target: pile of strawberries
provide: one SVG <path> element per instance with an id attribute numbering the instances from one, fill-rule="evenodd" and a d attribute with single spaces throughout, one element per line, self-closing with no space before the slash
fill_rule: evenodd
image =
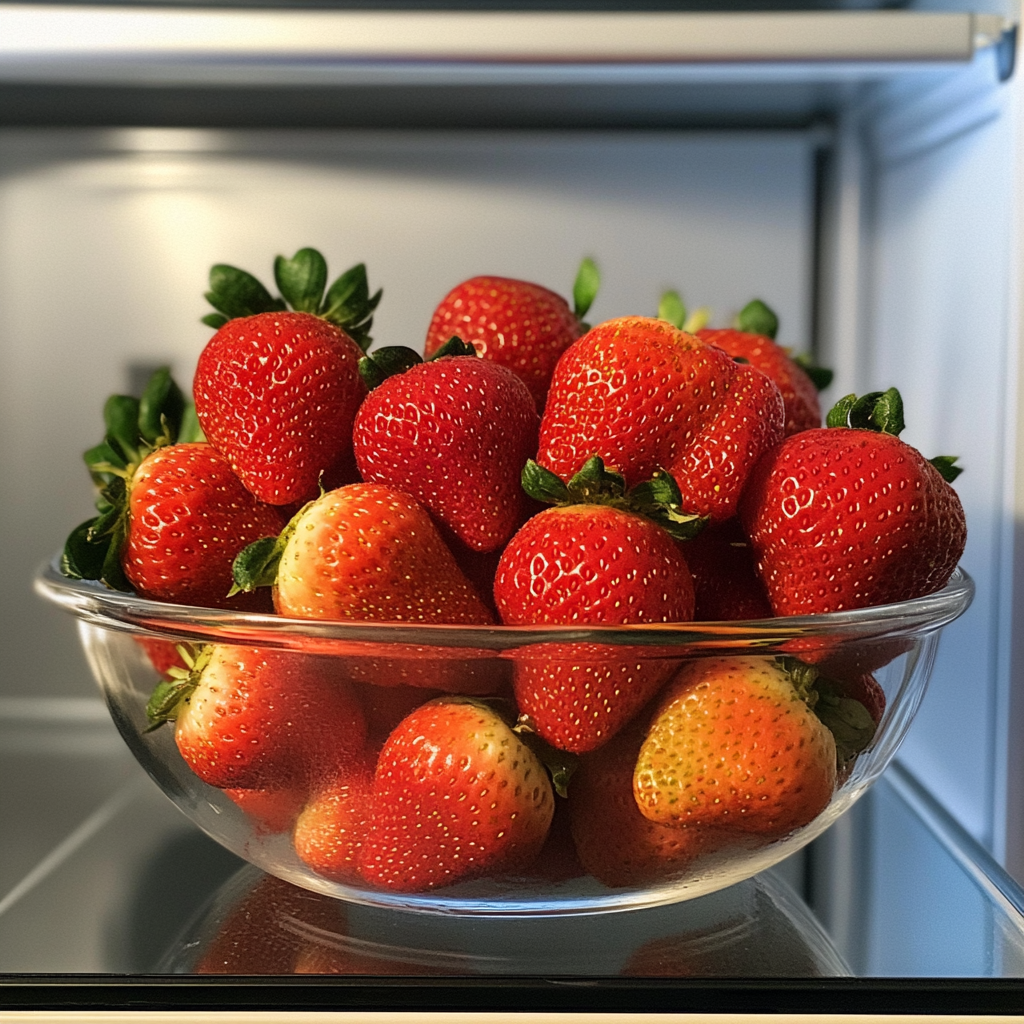
<path id="1" fill-rule="evenodd" d="M 481 276 L 459 285 L 437 306 L 421 353 L 400 346 L 367 349 L 379 291 L 372 296 L 361 263 L 331 283 L 321 254 L 305 249 L 274 264 L 279 298 L 237 267 L 213 267 L 207 323 L 217 330 L 198 360 L 190 404 L 165 370 L 155 374 L 142 397 L 112 396 L 105 408 L 106 437 L 84 456 L 99 493 L 97 514 L 68 537 L 62 571 L 159 601 L 279 614 L 290 618 L 388 623 L 584 627 L 812 615 L 907 600 L 942 589 L 963 553 L 966 531 L 951 458 L 928 460 L 898 438 L 903 422 L 898 391 L 846 397 L 822 425 L 815 384 L 822 377 L 772 341 L 777 323 L 763 302 L 746 306 L 736 328 L 709 330 L 669 292 L 657 317 L 625 317 L 590 327 L 582 322 L 597 290 L 597 268 L 585 260 L 574 288 L 574 307 L 538 284 Z M 303 651 L 144 642 L 162 677 L 147 707 L 152 730 L 173 720 L 178 751 L 202 781 L 225 790 L 263 832 L 288 832 L 299 857 L 322 876 L 353 884 L 414 893 L 480 876 L 594 877 L 613 887 L 684 876 L 698 860 L 753 848 L 789 834 L 817 817 L 882 717 L 885 698 L 866 665 L 849 669 L 749 654 L 682 661 L 640 647 L 595 643 L 565 631 L 558 641 L 512 648 L 502 657 L 392 645 L 376 656 L 343 658 Z"/>

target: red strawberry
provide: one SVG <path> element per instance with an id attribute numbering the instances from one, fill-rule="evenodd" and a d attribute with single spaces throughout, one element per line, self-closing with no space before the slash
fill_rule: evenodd
<path id="1" fill-rule="evenodd" d="M 701 621 L 751 620 L 772 617 L 772 611 L 764 586 L 758 575 L 749 541 L 735 517 L 720 524 L 710 524 L 685 545 L 685 557 L 692 574 L 695 599 L 694 619 Z"/>
<path id="2" fill-rule="evenodd" d="M 676 878 L 689 871 L 696 859 L 725 844 L 745 842 L 744 838 L 725 829 L 685 824 L 681 827 L 651 821 L 641 813 L 633 796 L 633 777 L 643 733 L 643 729 L 633 726 L 615 737 L 599 750 L 583 757 L 569 784 L 569 802 L 573 836 L 580 861 L 588 872 L 604 884 L 613 887 L 647 885 Z"/>
<path id="3" fill-rule="evenodd" d="M 235 582 L 242 590 L 273 584 L 275 605 L 279 614 L 296 618 L 399 622 L 489 624 L 494 620 L 458 567 L 425 509 L 408 495 L 377 483 L 351 484 L 326 493 L 300 511 L 276 541 L 253 545 L 236 559 Z"/>
<path id="4" fill-rule="evenodd" d="M 279 532 L 284 521 L 279 511 L 256 500 L 237 479 L 226 460 L 212 447 L 195 439 L 202 438 L 195 417 L 166 367 L 154 372 L 141 398 L 112 395 L 104 406 L 105 439 L 83 455 L 99 494 L 97 505 L 100 515 L 80 525 L 69 536 L 62 558 L 62 572 L 72 578 L 100 580 L 114 589 L 137 591 L 142 597 L 179 603 L 250 610 L 270 610 L 266 600 L 250 595 L 229 596 L 232 561 L 240 549 L 258 538 Z M 171 654 L 166 652 L 153 661 L 159 672 L 170 666 Z"/>
<path id="5" fill-rule="evenodd" d="M 424 354 L 429 358 L 454 335 L 472 344 L 483 358 L 508 368 L 526 384 L 538 407 L 542 409 L 553 370 L 561 354 L 587 327 L 581 322 L 596 294 L 598 283 L 596 266 L 586 259 L 581 266 L 574 289 L 574 310 L 560 296 L 536 284 L 507 278 L 488 276 L 475 277 L 457 286 L 444 298 L 434 313 L 427 334 Z"/>
<path id="6" fill-rule="evenodd" d="M 358 265 L 339 278 L 325 293 L 327 265 L 315 249 L 302 249 L 290 261 L 278 256 L 274 266 L 277 285 L 295 312 L 286 311 L 284 300 L 273 298 L 254 277 L 236 268 L 220 265 L 211 270 L 209 300 L 220 312 L 203 319 L 219 329 L 199 357 L 193 384 L 196 412 L 207 437 L 229 460 L 242 481 L 259 499 L 280 506 L 315 497 L 320 476 L 327 474 L 329 487 L 352 480 L 351 427 L 366 390 L 357 369 L 380 292 L 370 299 L 364 266 Z"/>
<path id="7" fill-rule="evenodd" d="M 701 340 L 720 348 L 735 359 L 747 362 L 771 378 L 779 388 L 784 401 L 786 421 L 785 430 L 786 435 L 821 426 L 821 410 L 817 392 L 831 382 L 832 372 L 812 365 L 805 357 L 791 358 L 790 351 L 774 342 L 778 326 L 778 317 L 761 301 L 755 299 L 742 309 L 733 328 L 684 327 L 685 309 L 675 293 L 667 293 L 659 307 L 659 316 L 684 329 L 692 330 Z M 674 296 L 675 304 L 665 301 Z"/>
<path id="8" fill-rule="evenodd" d="M 634 795 L 641 812 L 653 822 L 664 824 L 729 827 L 765 838 L 785 835 L 813 820 L 828 805 L 837 781 L 837 749 L 831 732 L 817 717 L 794 684 L 794 678 L 773 658 L 721 657 L 689 662 L 665 690 L 639 754 L 634 777 Z"/>
<path id="9" fill-rule="evenodd" d="M 91 571 L 82 571 L 83 559 L 79 557 L 74 568 L 87 578 L 99 578 L 122 589 L 133 588 L 141 597 L 175 603 L 246 610 L 268 610 L 265 599 L 255 595 L 229 595 L 232 585 L 232 563 L 238 552 L 250 542 L 279 532 L 285 520 L 278 510 L 255 499 L 236 477 L 226 459 L 207 443 L 189 443 L 159 447 L 136 464 L 129 463 L 125 469 L 126 483 L 107 487 L 103 493 L 112 499 L 104 515 L 78 528 L 78 551 L 95 549 L 99 564 Z M 67 547 L 76 542 L 74 533 Z M 68 571 L 67 549 L 64 570 Z"/>
<path id="10" fill-rule="evenodd" d="M 364 842 L 360 863 L 360 872 L 369 883 L 396 891 L 419 892 L 485 875 L 523 870 L 534 861 L 545 841 L 552 818 L 554 797 L 549 777 L 536 756 L 493 709 L 479 703 L 446 698 L 425 705 L 410 714 L 392 733 L 379 756 L 373 788 L 372 826 Z"/>
<path id="11" fill-rule="evenodd" d="M 206 784 L 227 789 L 281 790 L 303 785 L 321 773 L 325 763 L 333 764 L 362 749 L 367 734 L 362 708 L 347 680 L 339 675 L 336 660 L 283 651 L 212 644 L 202 649 L 188 672 L 156 687 L 146 710 L 153 728 L 173 719 L 176 743 L 185 762 Z"/>
<path id="12" fill-rule="evenodd" d="M 752 475 L 741 505 L 741 519 L 750 539 L 776 615 L 814 614 L 892 603 L 931 594 L 946 585 L 965 547 L 966 527 L 962 505 L 939 468 L 952 478 L 960 471 L 944 456 L 931 463 L 897 436 L 903 426 L 902 402 L 896 389 L 856 399 L 854 395 L 842 400 L 829 415 L 829 426 L 792 436 L 765 454 Z"/>
<path id="13" fill-rule="evenodd" d="M 227 789 L 224 793 L 248 816 L 258 834 L 276 834 L 290 831 L 294 824 L 308 797 L 308 788 L 304 783 L 292 787 L 277 789 Z"/>
<path id="14" fill-rule="evenodd" d="M 738 364 L 721 351 L 659 319 L 634 317 L 609 321 L 592 329 L 565 352 L 556 369 L 541 424 L 538 463 L 567 479 L 596 453 L 634 485 L 662 468 L 676 478 L 686 509 L 721 521 L 733 516 L 749 471 L 761 454 L 783 437 L 784 405 L 778 389 L 770 379 L 750 366 Z"/>
<path id="15" fill-rule="evenodd" d="M 765 335 L 755 334 L 731 328 L 713 329 L 704 328 L 695 332 L 702 341 L 720 348 L 735 359 L 742 359 L 772 379 L 779 388 L 785 405 L 785 435 L 821 426 L 822 418 L 817 389 L 805 370 L 792 358 L 787 350 Z"/>
<path id="16" fill-rule="evenodd" d="M 359 883 L 357 867 L 368 824 L 369 803 L 373 785 L 374 761 L 364 754 L 347 760 L 339 765 L 322 780 L 299 815 L 293 833 L 293 841 L 296 852 L 302 861 L 319 875 L 338 881 L 349 883 Z"/>
<path id="17" fill-rule="evenodd" d="M 524 383 L 507 368 L 476 357 L 472 348 L 452 338 L 453 344 L 439 351 L 453 355 L 414 365 L 383 379 L 369 394 L 356 416 L 353 439 L 356 462 L 364 480 L 388 485 L 415 497 L 460 542 L 476 552 L 491 552 L 505 544 L 522 520 L 527 501 L 520 486 L 520 474 L 526 459 L 535 453 L 539 420 L 533 401 Z"/>
<path id="18" fill-rule="evenodd" d="M 599 458 L 593 458 L 567 485 L 531 461 L 523 475 L 525 488 L 538 497 L 545 495 L 560 503 L 530 519 L 513 538 L 502 555 L 495 582 L 495 598 L 502 621 L 507 624 L 606 625 L 689 621 L 693 615 L 693 591 L 690 573 L 678 544 L 664 527 L 633 508 L 643 508 L 684 537 L 700 524 L 680 512 L 677 492 L 667 475 L 627 493 L 621 476 L 606 472 Z M 624 725 L 654 694 L 673 672 L 675 663 L 646 657 L 644 650 L 585 643 L 530 646 L 516 651 L 514 686 L 519 707 L 537 733 L 553 746 L 578 753 L 598 747 Z"/>

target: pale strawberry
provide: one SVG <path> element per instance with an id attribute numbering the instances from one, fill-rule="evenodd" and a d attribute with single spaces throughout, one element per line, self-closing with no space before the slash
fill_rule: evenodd
<path id="1" fill-rule="evenodd" d="M 817 717 L 785 668 L 772 658 L 720 657 L 688 662 L 663 693 L 636 762 L 633 793 L 643 815 L 658 824 L 727 827 L 765 838 L 781 837 L 811 822 L 829 803 L 837 782 L 837 749 L 831 732 Z"/>

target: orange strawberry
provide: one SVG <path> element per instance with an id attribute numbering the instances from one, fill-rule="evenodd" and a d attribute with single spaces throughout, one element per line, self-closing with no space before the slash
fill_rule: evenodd
<path id="1" fill-rule="evenodd" d="M 789 673 L 773 658 L 721 657 L 687 663 L 665 690 L 637 760 L 633 793 L 642 813 L 653 822 L 678 825 L 725 826 L 763 837 L 783 836 L 809 823 L 826 807 L 836 786 L 838 752 L 831 732 L 815 715 Z"/>
<path id="2" fill-rule="evenodd" d="M 727 830 L 698 824 L 666 824 L 653 821 L 642 814 L 633 795 L 633 778 L 644 730 L 635 724 L 616 736 L 599 750 L 582 757 L 569 783 L 569 801 L 573 836 L 580 861 L 588 872 L 604 884 L 614 887 L 644 885 L 667 881 L 688 871 L 696 859 L 726 843 L 745 840 Z"/>
<path id="3" fill-rule="evenodd" d="M 295 618 L 397 622 L 489 624 L 494 620 L 458 567 L 425 509 L 408 495 L 381 484 L 350 484 L 326 493 L 303 507 L 278 538 L 256 543 L 241 553 L 235 564 L 236 588 L 245 591 L 272 584 L 277 613 Z"/>

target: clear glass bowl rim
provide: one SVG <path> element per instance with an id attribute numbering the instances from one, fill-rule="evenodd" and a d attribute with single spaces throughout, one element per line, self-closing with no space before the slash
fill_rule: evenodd
<path id="1" fill-rule="evenodd" d="M 459 625 L 298 619 L 152 601 L 131 593 L 115 592 L 96 582 L 69 579 L 59 571 L 59 555 L 41 568 L 35 579 L 36 591 L 65 610 L 93 624 L 132 633 L 160 635 L 194 643 L 229 643 L 299 649 L 311 641 L 362 644 L 408 645 L 498 653 L 536 644 L 588 643 L 642 647 L 682 647 L 688 650 L 743 648 L 783 649 L 794 641 L 869 642 L 914 637 L 940 629 L 963 613 L 973 600 L 975 586 L 971 577 L 958 566 L 945 587 L 930 595 L 903 602 L 824 614 L 723 622 L 699 622 L 581 627 L 553 626 Z"/>

